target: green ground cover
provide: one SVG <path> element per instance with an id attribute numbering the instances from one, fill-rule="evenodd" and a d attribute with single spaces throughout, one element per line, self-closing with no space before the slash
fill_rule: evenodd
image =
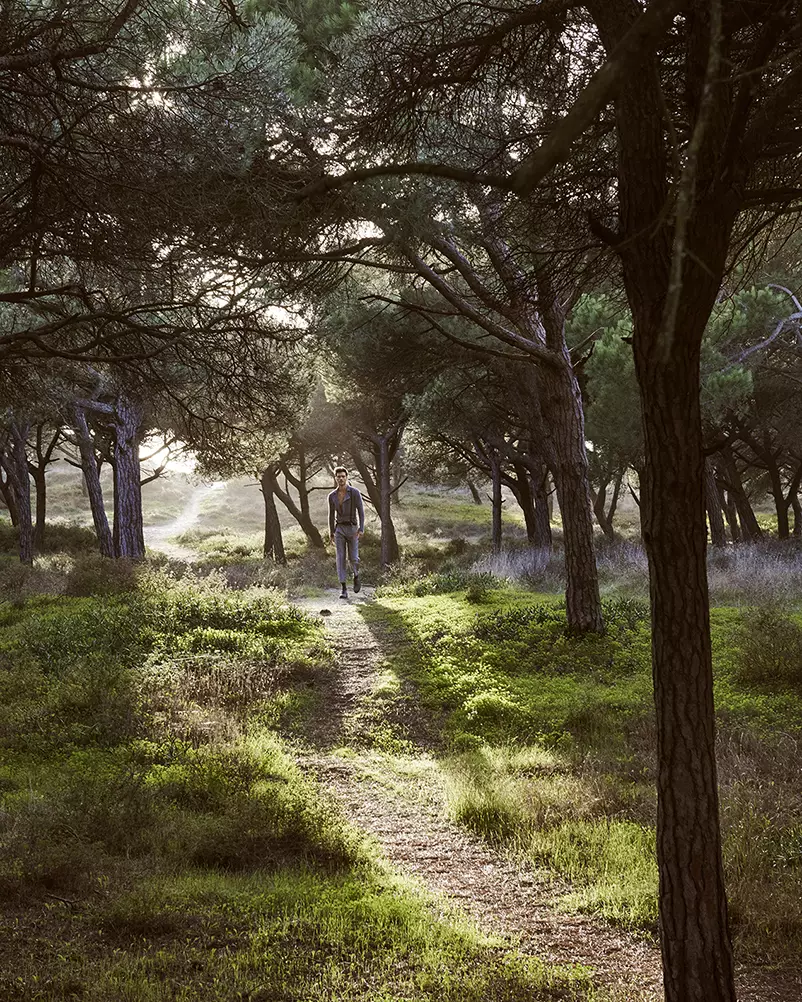
<path id="1" fill-rule="evenodd" d="M 605 599 L 606 636 L 573 638 L 566 635 L 564 612 L 557 597 L 494 584 L 486 577 L 449 592 L 449 576 L 434 576 L 425 581 L 383 589 L 375 605 L 360 610 L 369 621 L 400 639 L 392 670 L 415 683 L 424 712 L 442 723 L 441 766 L 445 773 L 452 816 L 489 840 L 504 843 L 571 878 L 575 888 L 564 906 L 596 912 L 630 927 L 656 930 L 655 795 L 654 738 L 648 609 L 644 600 L 620 597 Z M 802 729 L 802 628 L 798 618 L 778 608 L 747 609 L 721 608 L 712 610 L 725 859 L 734 928 L 740 955 L 772 961 L 796 956 L 802 944 L 802 778 L 789 761 L 797 762 Z"/>
<path id="2" fill-rule="evenodd" d="M 312 780 L 300 772 L 280 731 L 289 732 L 331 661 L 319 627 L 272 588 L 229 588 L 222 572 L 199 575 L 64 558 L 62 564 L 25 571 L 41 593 L 13 594 L 0 608 L 0 889 L 0 997 L 11 1002 L 33 1000 L 257 1000 L 274 1002 L 372 999 L 393 1002 L 442 999 L 506 1002 L 601 998 L 583 971 L 553 969 L 509 951 L 386 871 Z M 41 589 L 56 584 L 58 595 Z"/>

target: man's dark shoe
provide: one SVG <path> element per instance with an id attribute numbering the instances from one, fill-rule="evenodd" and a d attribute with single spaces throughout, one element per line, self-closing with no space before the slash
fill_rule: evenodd
<path id="1" fill-rule="evenodd" d="M 361 590 L 361 583 L 359 575 L 355 573 L 353 584 L 354 592 L 357 593 Z"/>
<path id="2" fill-rule="evenodd" d="M 347 588 L 346 588 L 345 584 L 343 584 L 341 589 L 340 598 L 347 598 L 348 596 Z"/>

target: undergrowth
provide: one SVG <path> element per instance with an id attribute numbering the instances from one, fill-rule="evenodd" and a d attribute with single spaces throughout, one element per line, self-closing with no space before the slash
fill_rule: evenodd
<path id="1" fill-rule="evenodd" d="M 329 667 L 330 654 L 317 625 L 288 603 L 283 592 L 263 587 L 229 588 L 223 569 L 201 572 L 67 562 L 55 574 L 61 594 L 43 594 L 41 586 L 0 605 L 0 750 L 0 997 L 10 1002 L 63 1000 L 162 1002 L 212 997 L 219 1002 L 242 1000 L 452 1000 L 541 1002 L 598 999 L 586 972 L 553 968 L 508 950 L 379 867 L 370 850 L 311 778 L 301 773 L 279 731 Z"/>
<path id="2" fill-rule="evenodd" d="M 485 578 L 478 604 L 469 578 L 451 578 L 455 588 L 447 591 L 448 577 L 384 589 L 378 603 L 361 611 L 368 620 L 381 622 L 406 636 L 391 664 L 398 675 L 415 683 L 424 707 L 443 724 L 447 750 L 442 762 L 452 816 L 486 839 L 507 845 L 570 878 L 574 887 L 564 906 L 594 912 L 627 926 L 656 932 L 655 787 L 655 743 L 648 601 L 625 591 L 604 599 L 605 636 L 570 637 L 562 601 Z M 734 929 L 741 955 L 773 960 L 793 957 L 802 946 L 802 840 L 799 823 L 802 789 L 798 771 L 787 766 L 797 759 L 802 732 L 799 698 L 802 629 L 795 616 L 776 608 L 712 609 L 724 847 Z"/>

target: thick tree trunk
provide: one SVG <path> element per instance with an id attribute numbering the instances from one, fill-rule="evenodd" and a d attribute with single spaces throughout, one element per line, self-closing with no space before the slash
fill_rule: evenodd
<path id="1" fill-rule="evenodd" d="M 503 502 L 501 486 L 501 469 L 499 461 L 493 457 L 491 461 L 492 507 L 491 543 L 494 555 L 500 553 L 502 548 L 502 508 Z"/>
<path id="2" fill-rule="evenodd" d="M 704 464 L 705 488 L 705 499 L 710 531 L 711 544 L 716 547 L 726 547 L 726 533 L 722 509 L 722 502 L 716 479 L 712 460 L 706 456 Z"/>
<path id="3" fill-rule="evenodd" d="M 80 455 L 83 481 L 89 499 L 93 522 L 99 545 L 101 555 L 110 558 L 115 556 L 114 540 L 108 523 L 100 480 L 99 469 L 92 440 L 83 411 L 76 409 L 73 416 L 73 424 Z"/>
<path id="4" fill-rule="evenodd" d="M 478 505 L 482 505 L 482 501 L 481 494 L 471 478 L 469 476 L 466 480 L 467 485 L 471 493 L 474 504 Z"/>
<path id="5" fill-rule="evenodd" d="M 9 444 L 3 456 L 2 461 L 17 517 L 18 543 L 19 558 L 22 563 L 32 565 L 34 554 L 34 530 L 32 517 L 29 470 L 26 449 L 26 442 L 29 425 L 19 425 L 16 420 L 11 423 L 9 431 Z"/>
<path id="6" fill-rule="evenodd" d="M 145 557 L 139 450 L 141 430 L 144 416 L 142 405 L 121 396 L 116 402 L 114 412 L 114 535 L 117 557 L 140 560 Z"/>
<path id="7" fill-rule="evenodd" d="M 733 974 L 722 863 L 715 751 L 715 734 L 706 560 L 704 469 L 699 401 L 698 354 L 678 349 L 666 360 L 645 349 L 636 332 L 636 359 L 641 392 L 646 450 L 644 536 L 649 559 L 652 614 L 652 642 L 658 746 L 658 845 L 661 933 L 667 999 L 685 1002 L 733 1001 Z"/>
<path id="8" fill-rule="evenodd" d="M 282 565 L 286 564 L 286 559 L 280 522 L 271 485 L 271 481 L 275 479 L 271 470 L 264 470 L 260 479 L 265 511 L 264 532 L 263 557 Z"/>
<path id="9" fill-rule="evenodd" d="M 563 525 L 566 575 L 566 601 L 568 628 L 573 633 L 601 633 L 604 629 L 593 538 L 593 522 L 584 431 L 584 420 L 580 390 L 566 350 L 562 366 L 542 366 L 541 377 L 544 393 L 544 411 L 551 434 L 550 438 L 551 452 L 550 463 Z"/>

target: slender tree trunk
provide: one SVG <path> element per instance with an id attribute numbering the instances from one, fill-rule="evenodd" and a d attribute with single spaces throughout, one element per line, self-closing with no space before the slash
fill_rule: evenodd
<path id="1" fill-rule="evenodd" d="M 144 416 L 142 405 L 121 396 L 115 404 L 114 417 L 115 438 L 114 443 L 114 534 L 118 557 L 140 560 L 145 557 L 139 450 L 141 429 Z"/>
<path id="2" fill-rule="evenodd" d="M 19 517 L 13 489 L 3 466 L 3 454 L 0 452 L 0 494 L 9 513 L 10 522 L 13 527 L 17 526 L 19 521 Z"/>
<path id="3" fill-rule="evenodd" d="M 540 476 L 533 480 L 532 487 L 535 505 L 535 518 L 536 522 L 535 543 L 536 547 L 543 552 L 544 556 L 549 556 L 552 551 L 553 543 L 551 527 L 551 500 L 547 489 L 548 479 L 548 474 L 544 467 Z"/>
<path id="4" fill-rule="evenodd" d="M 802 536 L 802 505 L 800 501 L 798 493 L 794 493 L 791 498 L 790 503 L 794 514 L 792 534 L 795 538 Z"/>
<path id="5" fill-rule="evenodd" d="M 521 464 L 514 464 L 515 477 L 514 482 L 510 477 L 508 484 L 513 486 L 515 497 L 523 513 L 529 546 L 535 546 L 538 528 L 535 507 L 535 501 L 532 494 L 529 474 L 527 469 Z"/>
<path id="6" fill-rule="evenodd" d="M 384 526 L 392 526 L 391 511 L 391 498 L 392 494 L 391 469 L 389 450 L 389 435 L 380 435 L 378 439 L 377 473 L 379 481 L 380 504 L 379 515 L 382 526 L 381 549 L 381 569 L 385 569 L 397 561 L 399 556 L 397 541 L 394 530 L 392 534 L 384 531 Z"/>
<path id="7" fill-rule="evenodd" d="M 600 633 L 604 630 L 593 537 L 593 518 L 591 506 L 581 393 L 566 350 L 562 366 L 542 366 L 541 375 L 546 405 L 544 410 L 551 433 L 550 439 L 551 451 L 550 463 L 563 525 L 566 575 L 566 601 L 568 628 L 573 633 Z"/>
<path id="8" fill-rule="evenodd" d="M 722 509 L 722 504 L 712 460 L 706 456 L 704 466 L 706 507 L 710 529 L 711 544 L 716 547 L 724 547 L 726 543 L 726 534 Z"/>
<path id="9" fill-rule="evenodd" d="M 782 483 L 779 468 L 773 463 L 769 470 L 770 490 L 774 501 L 778 527 L 778 539 L 783 540 L 788 539 L 790 535 L 790 526 L 788 510 L 788 504 Z"/>
<path id="10" fill-rule="evenodd" d="M 73 414 L 73 423 L 80 456 L 84 485 L 89 498 L 91 512 L 100 550 L 102 556 L 111 558 L 115 556 L 114 542 L 107 518 L 100 479 L 98 464 L 85 415 L 79 408 Z"/>
<path id="11" fill-rule="evenodd" d="M 29 472 L 34 482 L 35 492 L 35 512 L 34 545 L 37 551 L 41 552 L 44 545 L 45 536 L 47 500 L 46 489 L 46 475 L 44 467 L 39 467 Z"/>
<path id="12" fill-rule="evenodd" d="M 741 540 L 741 531 L 738 521 L 737 508 L 735 504 L 730 491 L 722 491 L 724 510 L 732 542 L 738 544 Z"/>
<path id="13" fill-rule="evenodd" d="M 733 500 L 737 510 L 742 535 L 744 540 L 750 542 L 756 542 L 762 539 L 763 534 L 743 486 L 730 445 L 725 445 L 720 452 L 722 468 L 725 476 L 729 495 Z"/>
<path id="14" fill-rule="evenodd" d="M 9 432 L 9 446 L 2 458 L 3 465 L 17 516 L 18 544 L 19 559 L 23 564 L 32 565 L 34 554 L 34 530 L 32 517 L 29 470 L 26 449 L 26 443 L 29 427 L 12 420 Z"/>
<path id="15" fill-rule="evenodd" d="M 482 505 L 482 499 L 479 491 L 472 479 L 469 476 L 466 480 L 467 485 L 471 493 L 474 504 L 478 505 Z"/>
<path id="16" fill-rule="evenodd" d="M 275 479 L 274 475 L 270 469 L 264 470 L 260 479 L 261 489 L 263 496 L 265 513 L 263 555 L 264 559 L 272 559 L 276 564 L 286 565 L 286 556 L 284 548 L 282 532 L 271 484 Z"/>
<path id="17" fill-rule="evenodd" d="M 300 506 L 296 505 L 291 495 L 279 485 L 277 474 L 268 468 L 268 473 L 270 480 L 270 486 L 272 494 L 279 499 L 301 528 L 310 544 L 314 547 L 321 550 L 325 548 L 320 532 L 313 522 L 310 514 L 308 502 L 308 495 L 300 494 Z"/>
<path id="18" fill-rule="evenodd" d="M 496 554 L 500 553 L 502 548 L 502 509 L 501 470 L 500 463 L 497 458 L 491 458 L 492 505 L 492 523 L 491 534 L 492 552 Z"/>
<path id="19" fill-rule="evenodd" d="M 395 528 L 392 519 L 390 499 L 391 493 L 389 482 L 389 464 L 386 475 L 382 473 L 382 450 L 381 441 L 384 440 L 387 448 L 387 458 L 389 458 L 390 442 L 394 433 L 383 436 L 377 435 L 372 440 L 375 451 L 374 457 L 376 465 L 376 481 L 371 475 L 370 471 L 360 456 L 358 447 L 355 445 L 352 451 L 353 461 L 365 486 L 369 498 L 379 516 L 381 525 L 381 560 L 383 568 L 397 562 L 400 554 Z M 383 477 L 387 477 L 386 489 L 382 487 Z"/>

